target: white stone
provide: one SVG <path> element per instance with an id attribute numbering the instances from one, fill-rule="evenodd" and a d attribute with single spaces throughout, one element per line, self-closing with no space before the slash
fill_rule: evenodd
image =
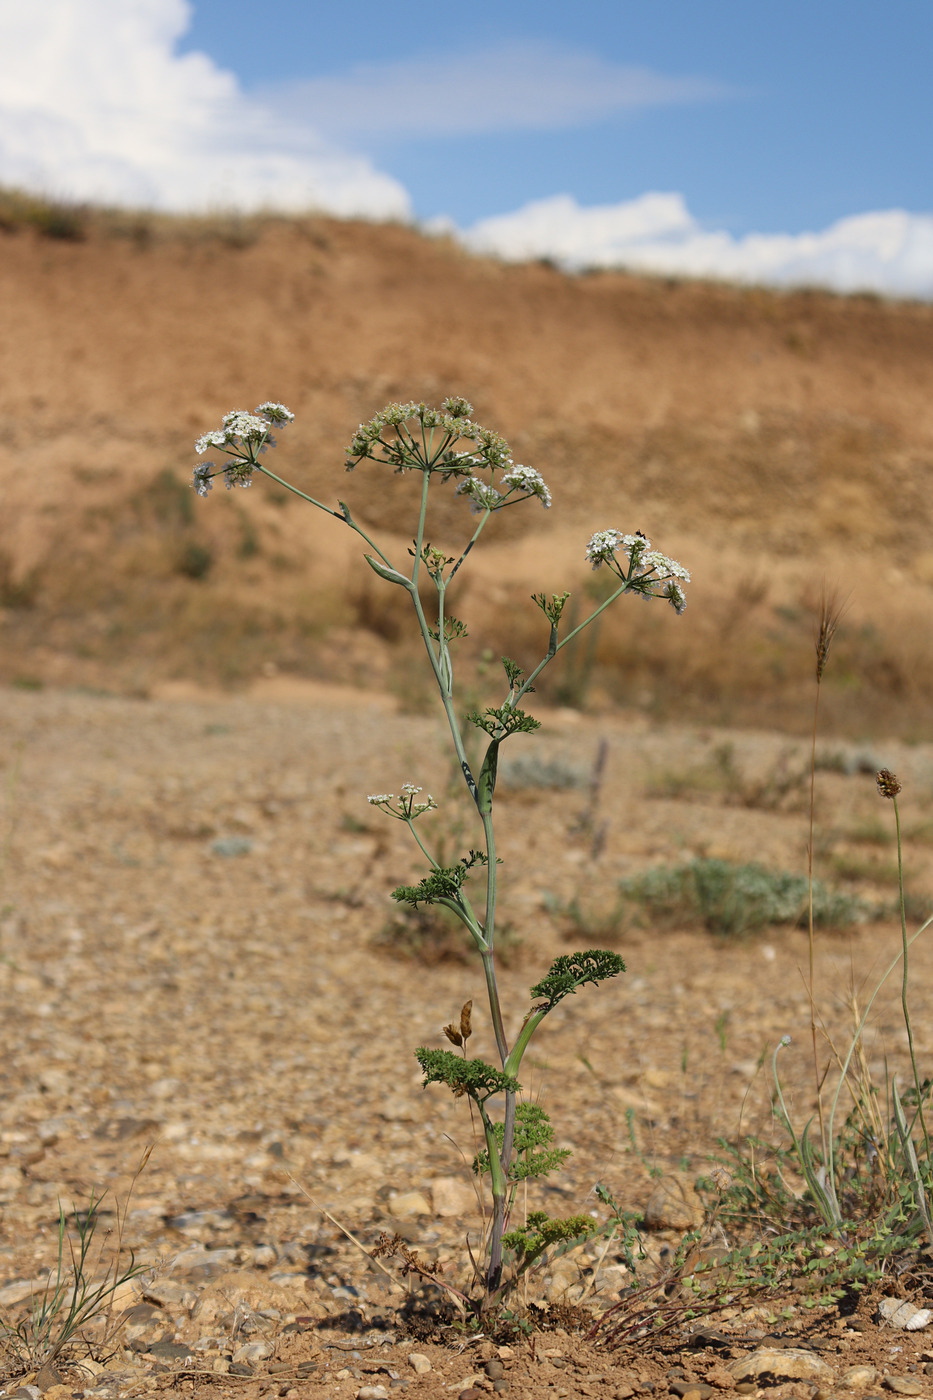
<path id="1" fill-rule="evenodd" d="M 267 1341 L 257 1341 L 244 1344 L 235 1351 L 232 1358 L 233 1362 L 251 1364 L 255 1362 L 267 1359 L 274 1354 L 274 1345 Z"/>
<path id="2" fill-rule="evenodd" d="M 918 1309 L 909 1301 L 888 1297 L 881 1300 L 878 1307 L 879 1318 L 890 1326 L 904 1330 L 919 1330 L 927 1326 L 933 1319 L 933 1311 L 926 1309 Z"/>
<path id="3" fill-rule="evenodd" d="M 759 1348 L 748 1356 L 731 1362 L 727 1368 L 737 1382 L 756 1379 L 764 1375 L 770 1375 L 782 1380 L 805 1380 L 833 1384 L 834 1374 L 830 1367 L 815 1354 L 801 1348 Z"/>

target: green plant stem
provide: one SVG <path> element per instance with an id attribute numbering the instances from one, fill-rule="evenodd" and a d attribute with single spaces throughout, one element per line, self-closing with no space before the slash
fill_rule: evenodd
<path id="1" fill-rule="evenodd" d="M 507 1169 L 500 1157 L 500 1151 L 493 1125 L 483 1103 L 478 1102 L 483 1124 L 490 1175 L 490 1189 L 493 1206 L 488 1249 L 488 1260 L 485 1287 L 487 1307 L 501 1283 L 502 1265 L 502 1242 L 507 1222 Z M 507 1101 L 512 1100 L 514 1124 L 514 1092 L 507 1095 Z"/>
<path id="2" fill-rule="evenodd" d="M 829 1152 L 826 1162 L 827 1174 L 831 1179 L 834 1173 L 834 1152 L 833 1133 L 838 1101 L 847 1077 L 849 1065 L 868 1018 L 874 1002 L 888 978 L 905 955 L 906 951 L 933 923 L 933 915 L 920 926 L 912 937 L 903 941 L 902 948 L 893 959 L 877 984 L 857 1025 L 844 1061 L 841 1067 L 840 1079 L 833 1097 L 828 1122 L 828 1140 Z"/>
<path id="3" fill-rule="evenodd" d="M 901 994 L 902 1009 L 908 1040 L 908 1045 L 917 1100 L 916 1120 L 920 1123 L 926 1155 L 929 1160 L 930 1144 L 923 1108 L 923 1093 L 915 1051 L 911 1019 L 908 1006 L 908 947 L 904 887 L 902 837 L 897 796 L 893 797 L 897 843 L 898 865 L 899 905 L 902 941 L 902 956 L 903 960 Z"/>
<path id="4" fill-rule="evenodd" d="M 436 870 L 440 868 L 440 863 L 431 854 L 423 842 L 411 818 L 406 818 L 406 823 L 411 835 L 427 860 L 432 869 Z"/>
<path id="5" fill-rule="evenodd" d="M 506 1073 L 517 1076 L 523 1056 L 536 1031 L 547 1013 L 547 1009 L 543 1009 L 530 1012 L 526 1018 L 516 1039 L 506 1063 L 503 1067 Z"/>
<path id="6" fill-rule="evenodd" d="M 824 1221 L 831 1229 L 837 1229 L 842 1223 L 842 1215 L 835 1189 L 831 1150 L 829 1157 L 823 1156 L 824 1167 L 822 1180 L 813 1162 L 812 1149 L 809 1145 L 808 1134 L 811 1118 L 799 1136 L 796 1132 L 786 1104 L 777 1067 L 777 1058 L 781 1049 L 789 1042 L 783 1038 L 775 1048 L 772 1058 L 772 1071 L 779 1103 L 796 1154 L 805 1178 Z"/>
<path id="7" fill-rule="evenodd" d="M 479 794 L 466 755 L 462 736 L 453 705 L 452 670 L 447 656 L 447 667 L 442 667 L 442 658 L 445 654 L 443 600 L 446 586 L 442 580 L 436 580 L 439 602 L 438 625 L 438 651 L 434 647 L 418 590 L 418 581 L 423 543 L 430 472 L 424 471 L 418 526 L 414 544 L 414 560 L 410 592 L 422 637 L 441 697 L 455 749 L 465 781 L 475 805 L 479 806 Z M 480 947 L 492 1023 L 500 1060 L 504 1064 L 509 1054 L 497 986 L 494 956 L 494 925 L 497 871 L 494 832 L 491 813 L 483 814 L 487 878 L 486 911 L 482 934 L 484 946 Z M 488 510 L 474 533 L 471 546 L 489 515 Z"/>
<path id="8" fill-rule="evenodd" d="M 508 1045 L 505 1034 L 497 985 L 494 951 L 487 944 L 481 950 L 481 954 L 492 1023 L 500 1061 L 504 1067 L 508 1057 Z"/>
<path id="9" fill-rule="evenodd" d="M 446 580 L 446 584 L 450 583 L 473 548 L 489 518 L 491 512 L 487 507 L 483 512 L 471 538 L 463 550 Z"/>
<path id="10" fill-rule="evenodd" d="M 617 589 L 585 619 L 575 627 L 563 638 L 554 645 L 554 631 L 552 627 L 551 640 L 547 654 L 544 658 L 533 670 L 515 693 L 512 703 L 512 709 L 529 690 L 535 680 L 560 651 L 566 646 L 580 633 L 593 622 L 617 599 L 630 589 L 630 581 L 626 578 Z"/>

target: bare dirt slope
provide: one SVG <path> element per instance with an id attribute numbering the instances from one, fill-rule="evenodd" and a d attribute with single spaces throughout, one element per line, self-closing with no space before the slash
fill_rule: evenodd
<path id="1" fill-rule="evenodd" d="M 641 528 L 695 571 L 693 625 L 644 634 L 630 612 L 600 649 L 606 693 L 651 706 L 673 687 L 733 711 L 744 695 L 774 705 L 808 668 L 806 613 L 824 572 L 853 592 L 847 722 L 890 708 L 923 713 L 930 674 L 918 636 L 928 625 L 933 565 L 928 479 L 933 447 L 933 307 L 818 294 L 787 294 L 605 274 L 570 279 L 546 265 L 507 267 L 398 227 L 299 219 L 230 226 L 93 224 L 83 242 L 54 241 L 27 230 L 0 234 L 0 408 L 6 489 L 0 532 L 5 676 L 146 688 L 165 673 L 241 682 L 266 667 L 356 680 L 374 665 L 383 683 L 398 625 L 348 567 L 353 542 L 268 486 L 221 501 L 194 502 L 187 491 L 194 438 L 231 407 L 279 397 L 299 415 L 276 456 L 277 469 L 330 501 L 345 493 L 361 519 L 408 539 L 413 525 L 406 484 L 365 472 L 342 476 L 343 448 L 356 424 L 390 399 L 467 394 L 479 419 L 505 433 L 519 458 L 537 465 L 554 487 L 554 512 L 511 512 L 497 525 L 499 543 L 471 587 L 470 605 L 502 612 L 494 577 L 507 568 L 532 587 L 562 586 L 569 568 L 580 579 L 582 544 L 594 528 Z M 336 626 L 364 627 L 372 644 L 363 662 L 308 644 Z M 437 536 L 461 537 L 464 506 L 449 501 L 433 519 Z"/>

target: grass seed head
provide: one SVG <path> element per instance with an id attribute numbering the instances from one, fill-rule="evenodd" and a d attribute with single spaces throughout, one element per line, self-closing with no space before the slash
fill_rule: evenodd
<path id="1" fill-rule="evenodd" d="M 902 790 L 902 786 L 896 774 L 887 769 L 881 769 L 876 776 L 876 784 L 880 795 L 885 798 L 893 800 Z"/>
<path id="2" fill-rule="evenodd" d="M 444 1033 L 450 1042 L 456 1046 L 462 1047 L 463 1043 L 463 1039 L 460 1030 L 452 1024 L 449 1024 L 444 1027 Z"/>
<path id="3" fill-rule="evenodd" d="M 816 683 L 821 683 L 835 634 L 846 609 L 846 599 L 840 599 L 836 589 L 828 590 L 824 582 L 821 590 L 818 616 L 814 639 L 816 658 Z"/>

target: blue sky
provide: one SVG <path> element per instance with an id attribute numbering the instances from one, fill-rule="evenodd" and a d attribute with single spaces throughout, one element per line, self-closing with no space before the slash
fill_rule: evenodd
<path id="1" fill-rule="evenodd" d="M 32 0 L 28 6 L 0 5 L 0 181 L 66 197 L 157 208 L 319 208 L 342 215 L 405 218 L 448 230 L 470 247 L 509 258 L 550 256 L 567 266 L 621 265 L 779 283 L 808 282 L 933 297 L 933 82 L 933 4 L 928 0 L 613 0 L 498 0 L 311 3 L 307 0 Z"/>
<path id="2" fill-rule="evenodd" d="M 542 121 L 537 130 L 512 129 L 433 135 L 428 111 L 420 133 L 350 129 L 357 145 L 408 188 L 419 217 L 448 214 L 460 225 L 559 192 L 573 194 L 582 205 L 629 200 L 650 190 L 679 190 L 696 217 L 741 234 L 752 230 L 798 232 L 869 210 L 894 208 L 933 213 L 933 5 L 927 0 L 741 0 L 576 0 L 559 4 L 506 0 L 440 5 L 418 0 L 386 5 L 357 0 L 317 5 L 288 0 L 196 0 L 193 24 L 182 48 L 201 48 L 238 73 L 246 90 L 296 85 L 295 108 L 300 109 L 302 79 L 346 78 L 357 68 L 421 62 L 441 72 L 461 55 L 476 56 L 478 109 L 491 53 L 505 47 L 533 49 L 543 41 L 566 52 L 593 55 L 609 66 L 642 69 L 698 87 L 701 94 L 633 110 Z M 332 130 L 342 133 L 341 116 L 334 112 Z"/>

